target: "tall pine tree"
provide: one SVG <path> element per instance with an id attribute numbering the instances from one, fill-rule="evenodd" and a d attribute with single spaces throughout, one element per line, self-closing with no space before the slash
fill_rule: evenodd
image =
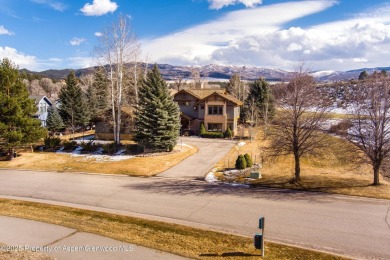
<path id="1" fill-rule="evenodd" d="M 169 93 L 167 84 L 163 79 L 156 64 L 148 74 L 146 80 L 144 80 L 139 91 L 139 103 L 135 115 L 135 122 L 136 132 L 135 139 L 146 148 L 158 151 L 171 151 L 176 144 L 179 133 L 180 125 L 180 113 L 178 105 L 173 100 Z"/>
<path id="2" fill-rule="evenodd" d="M 59 112 L 65 124 L 71 128 L 73 133 L 77 127 L 84 127 L 89 124 L 90 119 L 89 114 L 89 110 L 87 105 L 85 95 L 82 91 L 78 83 L 78 81 L 73 71 L 71 71 L 66 80 L 66 85 L 61 89 L 59 97 L 60 103 L 60 108 Z"/>
<path id="3" fill-rule="evenodd" d="M 8 147 L 12 147 L 19 144 L 37 141 L 45 135 L 46 131 L 42 128 L 39 120 L 33 118 L 34 113 L 37 111 L 37 107 L 32 99 L 29 98 L 29 94 L 26 87 L 19 76 L 18 69 L 9 59 L 4 59 L 0 64 L 0 141 L 5 142 Z"/>
<path id="4" fill-rule="evenodd" d="M 100 68 L 95 71 L 93 83 L 89 86 L 87 91 L 88 105 L 92 121 L 96 122 L 99 119 L 104 115 L 109 107 L 108 102 L 108 92 L 109 82 L 105 74 L 103 69 Z"/>
<path id="5" fill-rule="evenodd" d="M 59 130 L 64 128 L 65 126 L 63 121 L 59 113 L 58 109 L 54 106 L 48 109 L 48 113 L 46 121 L 46 126 L 48 129 L 49 130 L 55 133 L 56 132 Z"/>
<path id="6" fill-rule="evenodd" d="M 246 114 L 242 115 L 245 120 L 249 120 L 254 122 L 258 120 L 262 120 L 266 124 L 268 120 L 273 118 L 275 114 L 274 98 L 273 97 L 270 86 L 268 82 L 261 78 L 252 83 L 250 86 L 248 95 L 244 103 L 244 108 L 241 110 Z"/>

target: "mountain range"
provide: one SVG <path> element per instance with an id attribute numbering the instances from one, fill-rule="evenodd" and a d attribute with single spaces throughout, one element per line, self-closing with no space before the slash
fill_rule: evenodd
<path id="1" fill-rule="evenodd" d="M 235 73 L 239 74 L 243 80 L 254 80 L 261 77 L 266 79 L 268 81 L 274 82 L 286 80 L 291 72 L 283 70 L 277 69 L 248 66 L 240 66 L 218 65 L 213 64 L 200 66 L 178 66 L 166 64 L 157 64 L 165 80 L 174 80 L 180 77 L 185 78 L 191 78 L 191 74 L 193 70 L 198 70 L 201 77 L 206 78 L 211 81 L 220 81 L 227 80 Z M 349 80 L 358 78 L 361 72 L 365 70 L 369 75 L 375 71 L 385 70 L 390 72 L 390 67 L 378 67 L 376 68 L 364 68 L 346 71 L 334 71 L 330 70 L 326 71 L 315 71 L 310 74 L 320 82 Z M 70 73 L 71 69 L 55 70 L 48 70 L 40 72 L 35 72 L 24 69 L 20 71 L 58 80 L 63 79 Z M 88 67 L 90 68 L 78 69 L 74 69 L 76 76 L 80 77 L 84 75 L 88 75 L 93 73 L 96 67 Z M 145 64 L 140 64 L 139 67 L 145 67 Z M 150 68 L 154 65 L 148 64 L 148 68 Z"/>

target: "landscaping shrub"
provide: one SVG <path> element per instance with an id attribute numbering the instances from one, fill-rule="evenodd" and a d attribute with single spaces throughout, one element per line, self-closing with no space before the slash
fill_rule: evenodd
<path id="1" fill-rule="evenodd" d="M 247 167 L 245 157 L 243 155 L 239 155 L 236 161 L 235 168 L 238 169 L 245 169 Z"/>
<path id="2" fill-rule="evenodd" d="M 98 150 L 99 149 L 99 145 L 96 145 L 93 140 L 86 142 L 82 142 L 80 145 L 83 149 L 85 152 L 94 152 Z"/>
<path id="3" fill-rule="evenodd" d="M 44 140 L 45 148 L 48 149 L 52 148 L 59 147 L 61 143 L 61 139 L 57 137 L 45 137 Z"/>
<path id="4" fill-rule="evenodd" d="M 206 130 L 203 121 L 200 126 L 200 136 L 201 136 L 206 133 Z"/>
<path id="5" fill-rule="evenodd" d="M 206 132 L 200 135 L 202 136 L 200 137 L 205 138 L 223 138 L 224 136 L 225 135 L 221 132 Z"/>
<path id="6" fill-rule="evenodd" d="M 67 151 L 72 151 L 78 146 L 77 142 L 73 141 L 65 141 L 63 142 L 64 150 Z"/>
<path id="7" fill-rule="evenodd" d="M 229 126 L 226 131 L 224 133 L 224 137 L 227 138 L 232 138 L 233 136 L 233 134 Z"/>
<path id="8" fill-rule="evenodd" d="M 135 154 L 139 154 L 144 153 L 144 146 L 137 144 L 130 144 L 126 146 L 126 149 L 128 153 Z"/>
<path id="9" fill-rule="evenodd" d="M 246 163 L 246 167 L 251 167 L 253 166 L 253 162 L 251 157 L 247 152 L 244 156 Z"/>
<path id="10" fill-rule="evenodd" d="M 119 149 L 121 145 L 119 143 L 119 145 L 114 142 L 106 144 L 105 143 L 102 147 L 104 152 L 108 154 L 115 154 Z"/>
<path id="11" fill-rule="evenodd" d="M 349 120 L 344 120 L 338 123 L 339 124 L 331 125 L 331 126 L 329 130 L 330 134 L 331 133 L 342 135 L 346 135 L 348 133 L 348 129 L 352 127 L 353 126 L 351 121 Z"/>

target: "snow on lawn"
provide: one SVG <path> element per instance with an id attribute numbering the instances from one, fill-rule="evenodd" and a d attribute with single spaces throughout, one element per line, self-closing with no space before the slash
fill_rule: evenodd
<path id="1" fill-rule="evenodd" d="M 236 145 L 240 147 L 246 145 L 246 143 L 244 142 L 240 142 Z"/>
<path id="2" fill-rule="evenodd" d="M 69 153 L 63 152 L 64 148 L 62 146 L 56 153 L 62 154 L 69 155 L 72 157 L 77 157 L 82 159 L 85 161 L 90 160 L 94 160 L 97 162 L 114 162 L 126 160 L 133 158 L 135 158 L 135 156 L 124 155 L 122 154 L 126 151 L 122 149 L 119 151 L 114 155 L 103 155 L 102 153 L 103 149 L 101 148 L 97 150 L 94 154 L 81 154 L 82 147 L 78 147 L 71 153 Z"/>
<path id="3" fill-rule="evenodd" d="M 213 171 L 209 172 L 206 176 L 205 178 L 206 182 L 211 183 L 219 182 L 218 181 L 218 180 L 214 173 L 215 173 L 214 169 Z"/>
<path id="4" fill-rule="evenodd" d="M 218 179 L 215 175 L 216 169 L 214 169 L 206 175 L 205 180 L 206 182 L 216 184 L 221 184 L 226 186 L 237 187 L 249 188 L 251 186 L 247 184 L 237 183 L 222 182 L 218 180 Z"/>

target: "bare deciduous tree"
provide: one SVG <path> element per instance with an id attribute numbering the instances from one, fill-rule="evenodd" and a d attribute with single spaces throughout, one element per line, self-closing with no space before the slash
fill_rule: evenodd
<path id="1" fill-rule="evenodd" d="M 193 79 L 194 83 L 194 88 L 201 88 L 203 80 L 202 79 L 199 69 L 195 68 L 191 68 L 191 78 Z"/>
<path id="2" fill-rule="evenodd" d="M 273 155 L 286 155 L 293 154 L 295 164 L 294 177 L 293 181 L 300 181 L 301 177 L 301 171 L 300 160 L 303 155 L 315 153 L 315 151 L 325 145 L 324 138 L 325 135 L 320 133 L 320 127 L 325 119 L 325 114 L 329 106 L 327 98 L 322 95 L 316 87 L 314 80 L 308 73 L 304 72 L 301 66 L 299 71 L 292 76 L 289 83 L 281 86 L 275 94 L 278 109 L 278 113 L 275 119 L 275 125 L 270 133 L 271 141 L 271 146 Z"/>
<path id="3" fill-rule="evenodd" d="M 187 81 L 188 80 L 183 78 L 185 77 L 181 75 L 177 75 L 179 76 L 174 77 L 174 81 L 173 85 L 177 91 L 181 91 L 179 90 L 183 89 L 183 85 L 185 85 Z"/>
<path id="4" fill-rule="evenodd" d="M 118 20 L 105 30 L 100 38 L 101 41 L 99 46 L 95 50 L 95 54 L 99 63 L 105 70 L 108 76 L 110 83 L 111 104 L 114 133 L 114 139 L 116 143 L 120 143 L 121 113 L 124 89 L 126 87 L 124 83 L 124 73 L 129 66 L 135 66 L 137 63 L 137 58 L 140 52 L 140 45 L 130 25 L 128 17 L 124 15 L 119 15 Z"/>
<path id="5" fill-rule="evenodd" d="M 390 80 L 382 75 L 375 75 L 359 82 L 353 97 L 353 107 L 356 118 L 349 132 L 348 138 L 352 142 L 363 152 L 371 165 L 373 169 L 373 185 L 380 185 L 379 175 L 382 164 L 388 156 L 390 152 Z"/>

